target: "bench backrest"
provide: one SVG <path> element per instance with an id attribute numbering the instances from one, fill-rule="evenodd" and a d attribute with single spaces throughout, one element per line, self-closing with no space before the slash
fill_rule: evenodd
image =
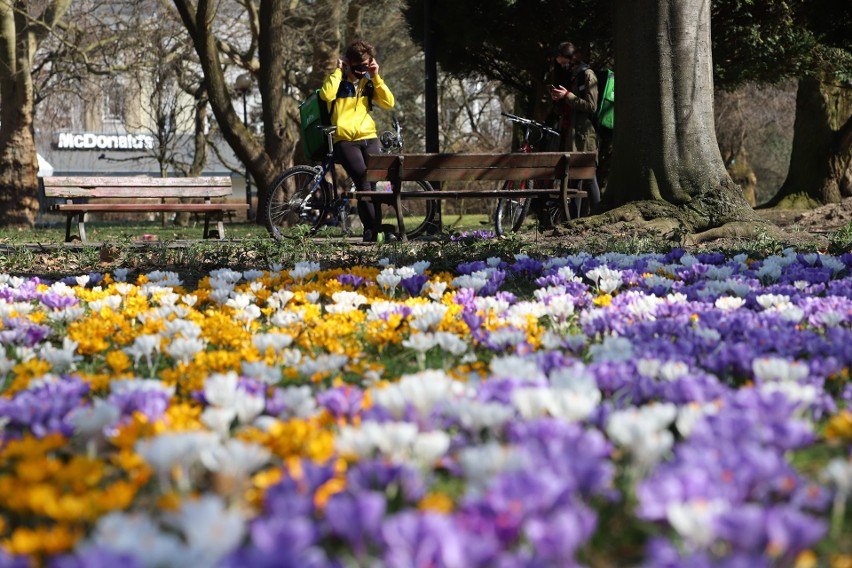
<path id="1" fill-rule="evenodd" d="M 597 155 L 593 152 L 541 152 L 535 153 L 485 154 L 444 153 L 440 154 L 369 155 L 367 163 L 367 181 L 393 180 L 397 174 L 401 181 L 459 181 L 539 179 L 591 179 L 595 174 Z"/>
<path id="2" fill-rule="evenodd" d="M 171 198 L 188 197 L 203 198 L 230 197 L 232 193 L 231 178 L 226 176 L 208 177 L 185 177 L 159 178 L 144 176 L 112 177 L 92 177 L 53 176 L 43 178 L 45 197 L 73 198 L 78 197 L 101 198 Z"/>

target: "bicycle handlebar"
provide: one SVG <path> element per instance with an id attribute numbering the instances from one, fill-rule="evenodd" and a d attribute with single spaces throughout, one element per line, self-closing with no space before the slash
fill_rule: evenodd
<path id="1" fill-rule="evenodd" d="M 511 121 L 518 123 L 525 126 L 531 126 L 536 128 L 543 132 L 553 136 L 559 136 L 559 132 L 556 131 L 542 124 L 532 120 L 524 118 L 505 112 L 501 112 L 501 115 L 507 118 Z"/>

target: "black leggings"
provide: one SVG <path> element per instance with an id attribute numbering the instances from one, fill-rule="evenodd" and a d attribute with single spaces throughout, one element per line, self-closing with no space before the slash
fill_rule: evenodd
<path id="1" fill-rule="evenodd" d="M 334 153 L 335 161 L 340 164 L 352 179 L 356 190 L 373 190 L 376 184 L 365 181 L 366 169 L 366 157 L 370 154 L 380 154 L 379 142 L 377 138 L 356 141 L 339 141 L 334 144 Z M 359 217 L 365 229 L 372 229 L 374 223 L 380 225 L 382 220 L 381 206 L 372 203 L 359 200 L 357 206 Z"/>

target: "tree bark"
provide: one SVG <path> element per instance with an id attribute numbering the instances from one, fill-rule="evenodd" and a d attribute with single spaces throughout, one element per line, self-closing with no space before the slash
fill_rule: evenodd
<path id="1" fill-rule="evenodd" d="M 34 98 L 31 72 L 33 55 L 40 39 L 62 17 L 71 0 L 55 0 L 47 5 L 38 26 L 34 25 L 28 11 L 28 2 L 24 0 L 0 0 L 0 225 L 33 225 L 38 211 L 38 164 L 33 132 L 33 120 Z"/>
<path id="2" fill-rule="evenodd" d="M 716 140 L 713 111 L 713 89 L 709 0 L 617 0 L 615 10 L 616 59 L 619 63 L 619 91 L 616 103 L 618 123 L 614 131 L 612 165 L 603 205 L 606 210 L 640 201 L 657 202 L 660 217 L 675 214 L 684 230 L 691 233 L 702 231 L 734 221 L 753 218 L 753 212 L 726 170 Z M 656 209 L 647 203 L 643 208 L 645 218 Z"/>
<path id="3" fill-rule="evenodd" d="M 267 188 L 272 184 L 278 171 L 275 163 L 262 146 L 253 136 L 234 109 L 219 53 L 216 36 L 212 28 L 215 17 L 214 3 L 209 0 L 199 0 L 195 7 L 187 0 L 174 0 L 175 5 L 191 37 L 199 58 L 207 88 L 209 104 L 224 138 L 240 161 L 246 164 L 259 189 L 259 196 L 262 203 Z M 283 4 L 283 0 L 263 0 L 263 3 Z M 267 130 L 267 137 L 274 131 Z M 264 13 L 263 6 L 260 14 Z M 258 221 L 262 220 L 259 214 Z"/>
<path id="4" fill-rule="evenodd" d="M 852 88 L 837 82 L 821 81 L 815 78 L 804 78 L 799 81 L 796 99 L 796 111 L 791 159 L 787 177 L 775 197 L 768 203 L 766 207 L 795 208 L 807 208 L 819 205 L 838 202 L 845 197 L 852 196 Z"/>

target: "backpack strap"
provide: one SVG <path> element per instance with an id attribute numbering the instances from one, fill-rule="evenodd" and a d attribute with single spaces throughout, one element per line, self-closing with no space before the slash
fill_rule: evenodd
<path id="1" fill-rule="evenodd" d="M 367 103 L 368 111 L 372 112 L 373 108 L 372 101 L 374 94 L 374 85 L 371 79 L 368 79 L 366 83 L 363 91 L 363 95 L 367 97 L 368 101 Z"/>

